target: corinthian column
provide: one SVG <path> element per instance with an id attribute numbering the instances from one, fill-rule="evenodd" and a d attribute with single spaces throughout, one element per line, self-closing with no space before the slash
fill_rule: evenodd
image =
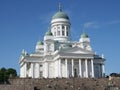
<path id="1" fill-rule="evenodd" d="M 45 77 L 48 78 L 49 76 L 49 71 L 48 66 L 48 62 L 46 62 L 45 65 Z"/>
<path id="2" fill-rule="evenodd" d="M 87 59 L 85 59 L 85 68 L 86 74 L 86 78 L 88 78 L 88 68 Z"/>
<path id="3" fill-rule="evenodd" d="M 92 79 L 94 76 L 94 71 L 93 60 L 91 58 L 91 71 Z"/>
<path id="4" fill-rule="evenodd" d="M 81 71 L 81 59 L 79 59 L 79 76 L 81 77 L 82 76 Z"/>
<path id="5" fill-rule="evenodd" d="M 34 78 L 34 65 L 35 64 L 31 63 L 31 77 Z"/>
<path id="6" fill-rule="evenodd" d="M 102 77 L 105 77 L 105 67 L 103 63 L 102 66 Z"/>
<path id="7" fill-rule="evenodd" d="M 59 59 L 59 77 L 61 77 L 61 59 Z"/>
<path id="8" fill-rule="evenodd" d="M 74 78 L 74 60 L 72 58 L 72 75 Z"/>
<path id="9" fill-rule="evenodd" d="M 66 77 L 68 77 L 68 68 L 67 59 L 65 59 L 65 63 L 66 69 Z"/>

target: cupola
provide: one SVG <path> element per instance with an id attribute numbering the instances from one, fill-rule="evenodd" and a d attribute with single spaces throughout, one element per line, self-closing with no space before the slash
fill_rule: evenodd
<path id="1" fill-rule="evenodd" d="M 61 18 L 70 20 L 69 19 L 69 18 L 67 14 L 63 12 L 62 11 L 61 5 L 59 3 L 59 11 L 53 15 L 52 19 L 60 19 Z"/>
<path id="2" fill-rule="evenodd" d="M 85 32 L 81 34 L 81 38 L 88 38 L 88 36 Z"/>
<path id="3" fill-rule="evenodd" d="M 53 15 L 51 22 L 51 31 L 54 37 L 54 40 L 62 42 L 70 41 L 70 25 L 71 27 L 70 21 L 68 15 L 64 12 L 63 12 L 60 3 L 59 6 L 58 12 Z"/>

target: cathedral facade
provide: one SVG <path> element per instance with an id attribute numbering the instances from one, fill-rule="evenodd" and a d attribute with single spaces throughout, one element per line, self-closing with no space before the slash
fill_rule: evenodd
<path id="1" fill-rule="evenodd" d="M 60 78 L 64 77 L 65 78 L 73 77 L 90 78 L 97 78 L 104 77 L 105 73 L 104 64 L 105 59 L 103 55 L 101 57 L 94 52 L 90 44 L 90 39 L 88 35 L 84 32 L 82 33 L 78 42 L 72 41 L 71 40 L 70 35 L 70 31 L 71 25 L 70 20 L 67 14 L 63 12 L 60 6 L 59 7 L 59 11 L 53 15 L 50 25 L 50 27 L 48 31 L 46 33 L 43 41 L 38 41 L 36 45 L 36 49 L 35 49 L 34 53 L 28 54 L 27 52 L 23 50 L 19 60 L 20 70 L 20 77 L 23 78 L 27 77 L 36 78 L 56 78 L 56 77 Z"/>

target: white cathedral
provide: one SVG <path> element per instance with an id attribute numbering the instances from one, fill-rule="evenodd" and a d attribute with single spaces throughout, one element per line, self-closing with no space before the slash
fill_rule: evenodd
<path id="1" fill-rule="evenodd" d="M 71 25 L 70 20 L 67 14 L 63 12 L 60 6 L 59 7 L 59 11 L 53 15 L 50 25 L 50 27 L 48 31 L 46 33 L 43 41 L 38 41 L 35 49 L 34 53 L 29 54 L 25 51 L 23 50 L 19 60 L 20 68 L 20 77 L 23 78 L 29 77 L 32 78 L 63 78 L 61 77 L 67 78 L 72 77 L 91 78 L 99 78 L 104 77 L 105 73 L 104 63 L 105 59 L 103 55 L 101 57 L 94 52 L 90 44 L 90 39 L 88 35 L 84 32 L 82 34 L 78 42 L 72 41 L 71 40 L 70 35 L 70 31 Z"/>

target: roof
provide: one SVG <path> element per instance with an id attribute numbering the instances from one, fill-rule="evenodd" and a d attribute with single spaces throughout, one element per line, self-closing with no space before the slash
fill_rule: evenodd
<path id="1" fill-rule="evenodd" d="M 81 38 L 88 38 L 88 35 L 84 32 L 83 34 L 82 32 Z"/>
<path id="2" fill-rule="evenodd" d="M 60 3 L 59 6 L 59 11 L 53 15 L 52 19 L 56 19 L 61 18 L 68 19 L 69 21 L 69 18 L 67 14 L 63 12 L 62 11 Z"/>
<path id="3" fill-rule="evenodd" d="M 39 40 L 37 43 L 37 45 L 43 45 L 43 42 Z"/>
<path id="4" fill-rule="evenodd" d="M 61 18 L 68 19 L 69 21 L 69 18 L 67 14 L 61 11 L 59 11 L 53 15 L 52 19 L 56 19 Z"/>
<path id="5" fill-rule="evenodd" d="M 49 30 L 48 30 L 45 35 L 48 36 L 52 36 L 53 35 L 51 31 Z"/>

